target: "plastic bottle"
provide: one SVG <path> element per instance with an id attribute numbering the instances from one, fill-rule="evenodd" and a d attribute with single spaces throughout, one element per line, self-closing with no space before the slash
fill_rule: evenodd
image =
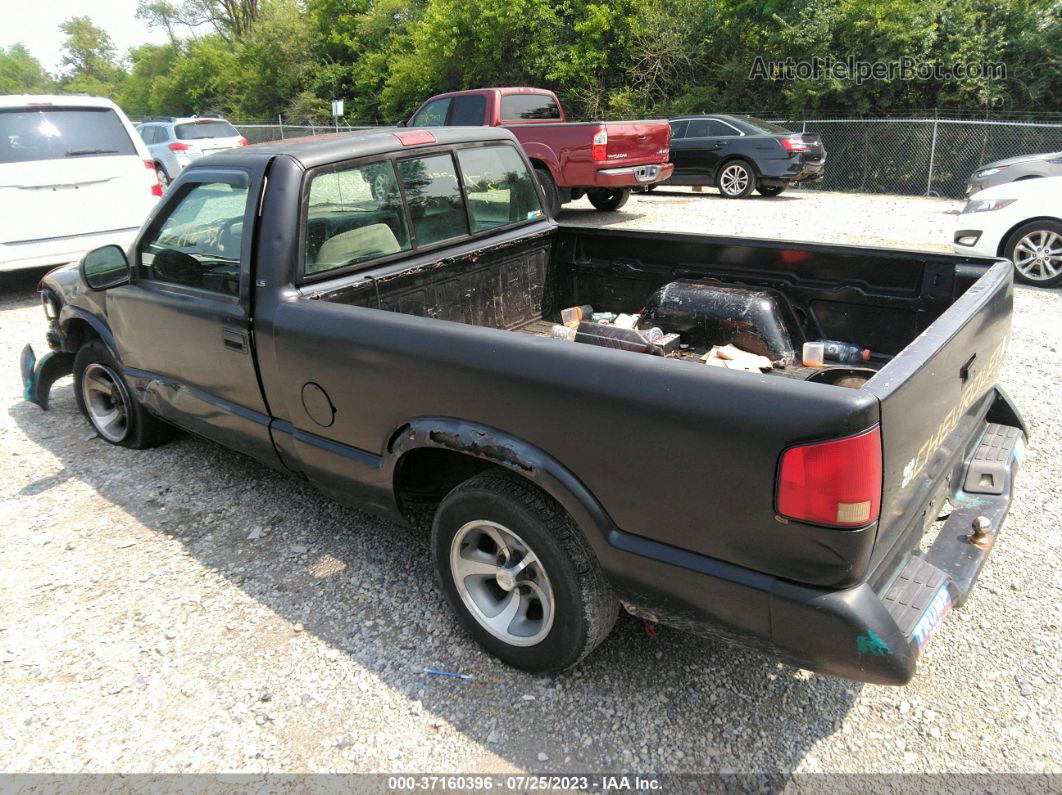
<path id="1" fill-rule="evenodd" d="M 654 341 L 660 339 L 663 335 L 660 329 L 656 328 L 645 330 L 625 329 L 614 326 L 590 323 L 584 321 L 579 324 L 578 331 L 575 338 L 576 342 L 589 344 L 635 352 L 652 353 L 658 355 L 663 355 Z"/>
<path id="2" fill-rule="evenodd" d="M 824 350 L 824 357 L 828 360 L 849 363 L 869 360 L 871 351 L 855 344 L 834 340 L 821 340 Z"/>

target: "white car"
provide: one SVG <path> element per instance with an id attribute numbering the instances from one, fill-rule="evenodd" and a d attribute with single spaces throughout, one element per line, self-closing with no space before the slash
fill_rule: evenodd
<path id="1" fill-rule="evenodd" d="M 1062 284 L 1062 176 L 1017 181 L 995 186 L 973 194 L 959 216 L 952 246 L 957 253 L 1009 258 L 1015 264 L 1015 278 L 1023 283 L 1046 287 Z"/>
<path id="2" fill-rule="evenodd" d="M 0 95 L 0 271 L 68 263 L 79 259 L 85 252 L 106 244 L 129 245 L 162 192 L 149 151 L 122 111 L 108 99 L 84 96 Z"/>

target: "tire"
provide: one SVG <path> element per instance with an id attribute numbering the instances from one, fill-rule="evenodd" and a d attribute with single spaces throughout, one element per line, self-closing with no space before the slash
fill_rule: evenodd
<path id="1" fill-rule="evenodd" d="M 135 397 L 120 368 L 105 345 L 99 341 L 92 341 L 82 346 L 75 356 L 73 368 L 75 395 L 79 408 L 100 437 L 111 444 L 136 449 L 144 449 L 156 446 L 172 438 L 173 432 L 169 426 L 149 414 Z"/>
<path id="2" fill-rule="evenodd" d="M 370 177 L 370 190 L 373 200 L 381 204 L 387 201 L 390 197 L 394 189 L 394 180 L 393 173 L 389 168 L 386 170 L 380 169 Z"/>
<path id="3" fill-rule="evenodd" d="M 559 191 L 550 171 L 544 167 L 535 167 L 535 173 L 545 198 L 545 204 L 544 211 L 552 218 L 556 218 L 559 213 L 561 206 Z"/>
<path id="4" fill-rule="evenodd" d="M 757 192 L 766 197 L 775 197 L 781 194 L 786 188 L 786 186 L 761 186 L 756 187 Z"/>
<path id="5" fill-rule="evenodd" d="M 716 186 L 723 197 L 738 199 L 746 198 L 756 187 L 756 177 L 753 169 L 749 163 L 741 160 L 733 160 L 723 164 L 716 180 Z"/>
<path id="6" fill-rule="evenodd" d="M 570 517 L 554 500 L 520 479 L 505 473 L 484 473 L 466 481 L 448 493 L 435 514 L 432 530 L 432 552 L 437 577 L 450 605 L 471 635 L 488 651 L 509 665 L 532 672 L 556 672 L 572 667 L 586 657 L 607 637 L 618 615 L 618 603 L 590 547 Z M 535 560 L 524 565 L 529 555 Z M 516 567 L 515 577 L 507 573 Z"/>
<path id="7" fill-rule="evenodd" d="M 169 178 L 164 168 L 160 164 L 156 164 L 155 170 L 157 178 L 164 190 L 169 186 L 171 180 Z"/>
<path id="8" fill-rule="evenodd" d="M 1045 219 L 1027 223 L 1017 229 L 1008 237 L 1004 247 L 1004 254 L 1015 265 L 1015 279 L 1021 283 L 1043 287 L 1051 287 L 1062 284 L 1062 222 Z"/>
<path id="9" fill-rule="evenodd" d="M 631 193 L 631 188 L 620 188 L 616 189 L 595 189 L 588 192 L 587 195 L 592 205 L 598 210 L 604 212 L 616 211 L 625 205 L 629 198 Z"/>

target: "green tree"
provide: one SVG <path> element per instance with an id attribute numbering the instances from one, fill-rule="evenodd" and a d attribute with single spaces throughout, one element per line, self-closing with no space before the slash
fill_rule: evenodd
<path id="1" fill-rule="evenodd" d="M 107 32 L 98 27 L 86 16 L 77 16 L 60 23 L 60 30 L 65 36 L 61 59 L 62 73 L 59 86 L 65 91 L 73 93 L 83 93 L 111 97 L 116 97 L 118 87 L 126 75 L 117 62 L 115 48 Z"/>
<path id="2" fill-rule="evenodd" d="M 54 81 L 37 60 L 22 43 L 16 43 L 6 48 L 0 47 L 0 94 L 46 93 L 54 89 Z"/>
<path id="3" fill-rule="evenodd" d="M 156 45 L 152 44 L 144 44 L 130 50 L 128 58 L 131 64 L 131 71 L 120 90 L 119 103 L 126 113 L 135 117 L 166 114 L 171 110 L 163 104 L 171 98 L 162 96 L 167 82 L 183 55 L 181 48 L 175 44 Z"/>

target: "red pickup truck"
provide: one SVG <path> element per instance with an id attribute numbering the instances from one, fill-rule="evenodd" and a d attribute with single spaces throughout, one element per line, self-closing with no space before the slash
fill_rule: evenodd
<path id="1" fill-rule="evenodd" d="M 496 126 L 511 130 L 522 145 L 536 171 L 548 203 L 547 210 L 554 216 L 561 204 L 586 195 L 597 210 L 614 211 L 625 205 L 632 187 L 651 185 L 668 178 L 674 168 L 669 162 L 670 127 L 666 121 L 600 122 L 568 123 L 563 109 L 554 92 L 539 88 L 511 87 L 477 89 L 439 94 L 428 99 L 407 122 L 409 127 L 452 126 Z"/>

